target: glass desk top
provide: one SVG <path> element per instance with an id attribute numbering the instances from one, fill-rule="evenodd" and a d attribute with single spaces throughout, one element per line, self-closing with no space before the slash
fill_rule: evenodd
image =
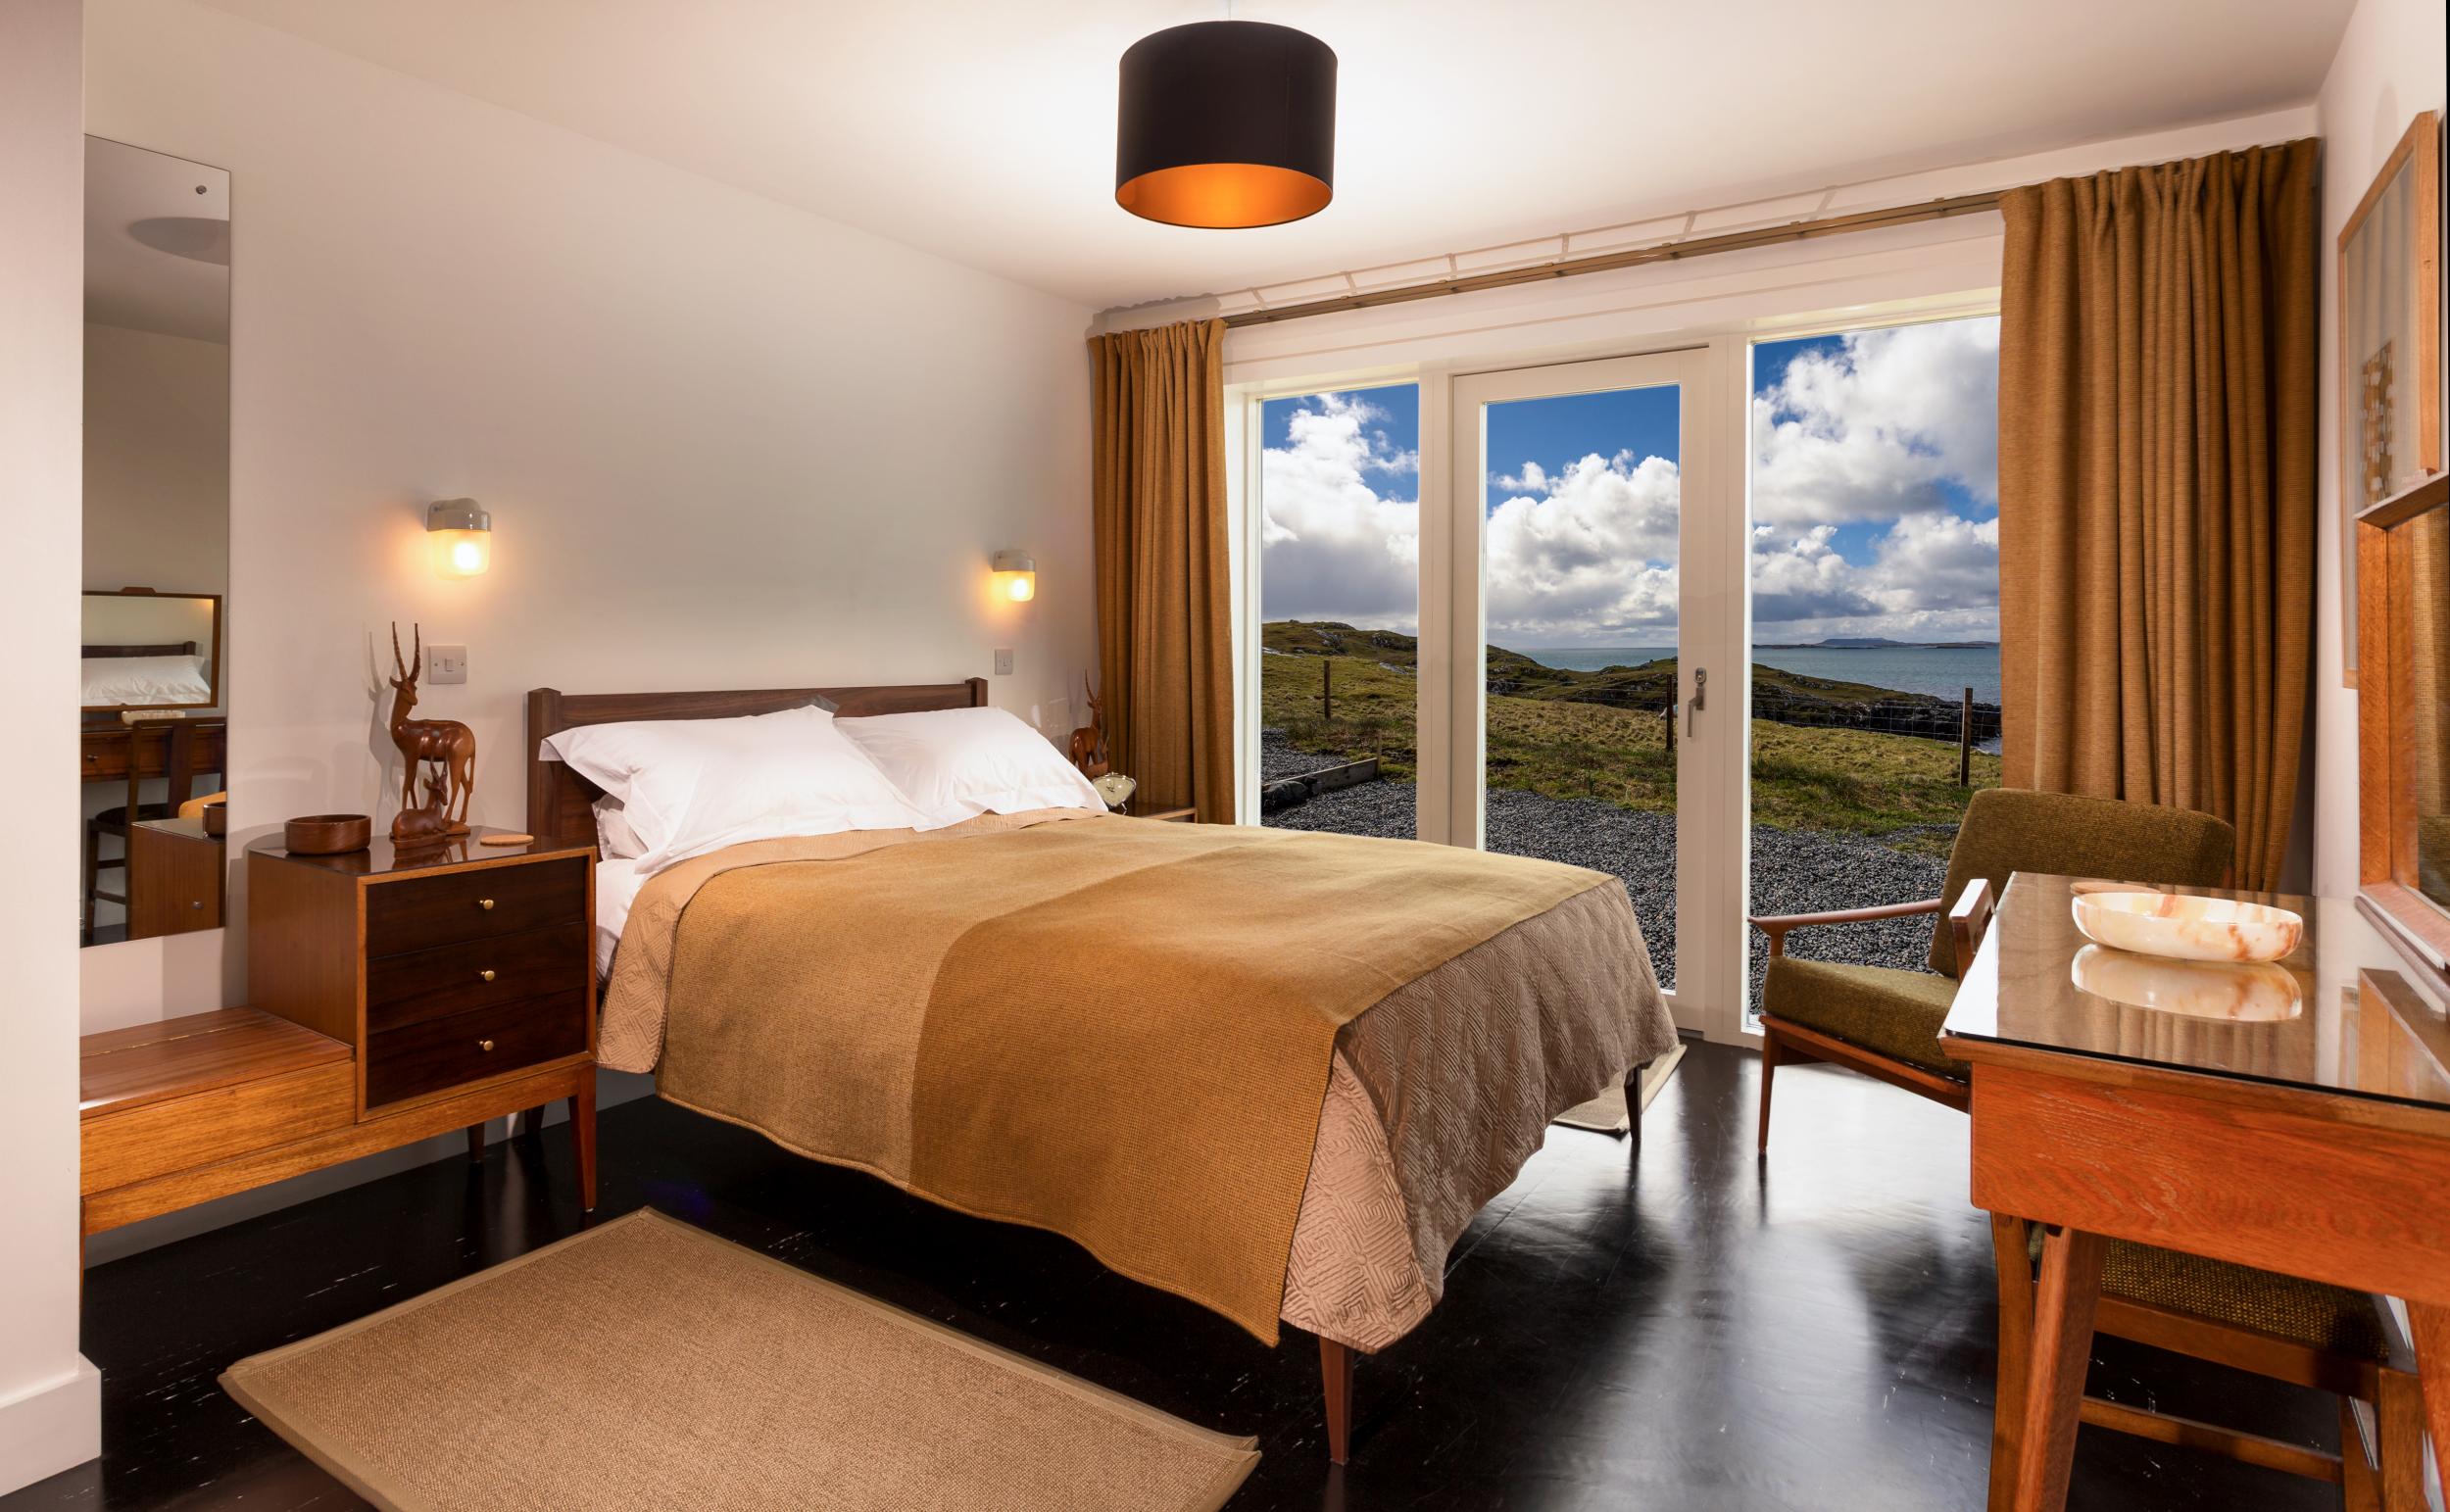
<path id="1" fill-rule="evenodd" d="M 2019 873 L 1998 903 L 1977 960 L 1955 999 L 1942 1033 L 1954 1038 L 2450 1109 L 2450 1021 L 2402 978 L 2403 961 L 2350 900 L 2182 888 L 2163 890 L 2262 903 L 2298 913 L 2307 926 L 2295 952 L 2264 965 L 2180 961 L 2111 950 L 2089 943 L 2074 924 L 2070 877 Z M 2359 986 L 2364 971 L 2386 973 L 2387 993 Z"/>

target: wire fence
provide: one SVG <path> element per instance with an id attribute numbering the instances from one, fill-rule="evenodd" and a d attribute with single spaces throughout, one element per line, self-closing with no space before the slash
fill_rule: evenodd
<path id="1" fill-rule="evenodd" d="M 1957 785 L 1972 787 L 1975 753 L 1993 751 L 2001 735 L 2001 707 L 1978 700 L 1970 685 L 1954 700 L 1917 693 L 1875 690 L 1880 696 L 1865 699 L 1863 686 L 1782 673 L 1776 680 L 1751 679 L 1750 709 L 1752 719 L 1800 728 L 1843 729 L 1936 741 L 1957 749 Z M 1680 720 L 1690 718 L 1672 662 L 1633 671 L 1621 684 L 1578 686 L 1568 691 L 1493 673 L 1486 686 L 1491 699 L 1527 699 L 1549 703 L 1588 705 L 1657 716 L 1660 745 L 1670 753 L 1677 748 Z M 1408 748 L 1407 731 L 1383 704 L 1358 705 L 1348 695 L 1345 722 L 1338 724 L 1338 682 L 1333 658 L 1317 658 L 1314 733 L 1348 729 L 1375 753 L 1386 750 L 1391 738 Z M 1303 698 L 1303 724 L 1308 724 L 1309 700 Z"/>

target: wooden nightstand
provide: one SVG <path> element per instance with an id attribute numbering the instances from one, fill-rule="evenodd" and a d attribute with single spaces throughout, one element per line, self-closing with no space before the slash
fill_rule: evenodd
<path id="1" fill-rule="evenodd" d="M 1162 822 L 1173 822 L 1194 823 L 1198 822 L 1198 811 L 1195 806 L 1152 810 L 1135 816 Z"/>
<path id="2" fill-rule="evenodd" d="M 406 856 L 379 839 L 368 850 L 336 856 L 290 855 L 275 838 L 248 849 L 249 1006 L 85 1040 L 84 1232 L 91 1233 L 464 1127 L 478 1156 L 487 1120 L 568 1098 L 583 1206 L 595 1206 L 593 849 L 554 845 L 487 849 L 470 838 Z"/>

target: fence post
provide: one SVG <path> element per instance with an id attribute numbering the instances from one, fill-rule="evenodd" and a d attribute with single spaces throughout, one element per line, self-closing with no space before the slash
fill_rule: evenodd
<path id="1" fill-rule="evenodd" d="M 1322 658 L 1322 724 L 1332 723 L 1332 658 Z"/>
<path id="2" fill-rule="evenodd" d="M 1677 704 L 1672 700 L 1663 707 L 1665 736 L 1665 751 L 1671 755 L 1675 752 L 1677 733 Z"/>
<path id="3" fill-rule="evenodd" d="M 1973 689 L 1968 687 L 1963 690 L 1960 712 L 1960 739 L 1958 787 L 1970 787 L 1970 760 L 1973 743 L 1971 733 L 1973 713 Z"/>

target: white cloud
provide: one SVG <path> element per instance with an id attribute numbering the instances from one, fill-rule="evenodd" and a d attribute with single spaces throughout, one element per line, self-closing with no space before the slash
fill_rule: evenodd
<path id="1" fill-rule="evenodd" d="M 1418 507 L 1416 501 L 1380 499 L 1364 474 L 1417 472 L 1417 454 L 1396 451 L 1383 432 L 1364 429 L 1370 420 L 1388 417 L 1366 402 L 1330 394 L 1303 403 L 1289 416 L 1289 446 L 1266 449 L 1263 460 L 1262 611 L 1266 619 L 1323 619 L 1412 633 L 1418 620 Z"/>
<path id="2" fill-rule="evenodd" d="M 1610 459 L 1592 453 L 1549 474 L 1536 461 L 1497 480 L 1499 489 L 1516 494 L 1492 511 L 1486 524 L 1487 620 L 1494 644 L 1552 644 L 1579 639 L 1593 645 L 1623 634 L 1655 637 L 1676 623 L 1680 474 L 1676 463 L 1620 452 Z"/>
<path id="3" fill-rule="evenodd" d="M 1750 554 L 1756 633 L 1769 642 L 1860 634 L 1923 640 L 1996 636 L 1997 524 L 1957 514 L 1965 500 L 1995 505 L 1996 320 L 1979 319 L 1854 333 L 1836 352 L 1803 356 L 1752 405 L 1754 528 Z M 1493 459 L 1493 483 L 1503 499 L 1486 520 L 1490 640 L 1501 646 L 1662 644 L 1678 622 L 1679 470 L 1673 462 L 1623 452 L 1569 460 Z M 1288 444 L 1264 454 L 1263 611 L 1268 618 L 1329 619 L 1410 632 L 1418 623 L 1418 503 L 1381 498 L 1371 482 L 1417 473 L 1418 454 L 1393 446 L 1381 425 L 1390 416 L 1365 401 L 1331 394 L 1306 401 L 1291 415 Z"/>
<path id="4" fill-rule="evenodd" d="M 1778 382 L 1755 394 L 1750 408 L 1753 446 L 1752 508 L 1755 521 L 1787 526 L 1882 520 L 1947 508 L 1943 483 L 1954 483 L 1980 503 L 1995 503 L 1997 319 L 1984 318 L 1895 327 L 1847 335 L 1839 351 L 1797 356 Z"/>
<path id="5" fill-rule="evenodd" d="M 1753 610 L 1757 638 L 1773 641 L 1812 640 L 1835 635 L 1883 635 L 1895 639 L 1988 639 L 1997 636 L 1997 520 L 1974 521 L 1945 512 L 1928 512 L 1900 517 L 1875 542 L 1870 562 L 1848 562 L 1831 545 L 1837 526 L 1822 524 L 1795 531 L 1756 524 L 1751 545 Z"/>

